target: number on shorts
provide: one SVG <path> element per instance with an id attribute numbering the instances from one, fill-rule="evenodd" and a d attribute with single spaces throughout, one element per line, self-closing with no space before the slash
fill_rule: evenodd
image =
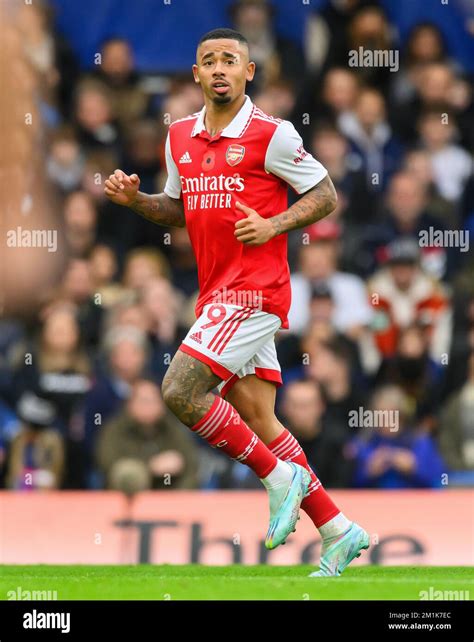
<path id="1" fill-rule="evenodd" d="M 216 326 L 224 320 L 226 316 L 226 308 L 222 305 L 214 305 L 209 308 L 207 312 L 207 316 L 210 320 L 210 322 L 204 325 L 203 325 L 201 329 L 206 329 L 210 327 Z"/>

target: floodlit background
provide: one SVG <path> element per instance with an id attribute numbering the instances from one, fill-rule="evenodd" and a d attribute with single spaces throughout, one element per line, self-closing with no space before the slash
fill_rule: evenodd
<path id="1" fill-rule="evenodd" d="M 104 198 L 103 182 L 116 167 L 139 174 L 143 192 L 161 192 L 165 182 L 164 143 L 169 123 L 202 108 L 202 98 L 190 72 L 199 36 L 217 26 L 232 26 L 246 35 L 258 72 L 247 92 L 264 112 L 293 122 L 308 149 L 328 170 L 339 194 L 338 208 L 325 221 L 288 235 L 293 294 L 289 331 L 279 333 L 277 346 L 285 384 L 278 394 L 278 416 L 300 441 L 311 465 L 328 489 L 441 489 L 442 495 L 405 495 L 399 500 L 399 520 L 405 506 L 413 521 L 424 505 L 429 515 L 449 508 L 444 495 L 474 484 L 474 281 L 473 277 L 474 185 L 472 154 L 474 146 L 474 6 L 469 0 L 407 0 L 375 2 L 360 0 L 50 0 L 2 0 L 0 10 L 3 23 L 0 174 L 2 222 L 0 253 L 0 486 L 5 503 L 25 499 L 32 510 L 21 518 L 24 525 L 67 509 L 75 513 L 66 490 L 125 492 L 103 499 L 111 514 L 106 530 L 116 514 L 130 514 L 130 501 L 139 491 L 258 489 L 261 484 L 251 471 L 207 446 L 166 413 L 159 386 L 172 357 L 193 321 L 198 274 L 186 230 L 157 227 Z M 197 515 L 214 510 L 207 495 L 177 495 L 147 505 L 146 511 L 185 513 L 195 500 Z M 366 494 L 343 493 L 348 513 L 367 510 Z M 94 513 L 87 494 L 77 501 L 81 522 Z M 371 494 L 369 516 L 391 501 Z M 459 513 L 469 511 L 469 493 L 458 491 Z M 27 560 L 19 547 L 10 561 L 49 561 L 44 557 Z M 385 410 L 390 422 L 378 426 L 376 410 Z M 382 66 L 369 57 L 375 51 L 381 54 Z M 390 521 L 388 528 L 403 530 L 403 523 Z"/>

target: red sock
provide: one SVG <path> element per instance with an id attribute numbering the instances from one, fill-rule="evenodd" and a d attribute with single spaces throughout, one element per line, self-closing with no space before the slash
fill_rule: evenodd
<path id="1" fill-rule="evenodd" d="M 306 468 L 311 474 L 311 483 L 308 490 L 308 494 L 303 501 L 301 506 L 318 528 L 337 515 L 340 511 L 331 499 L 319 480 L 308 464 L 306 456 L 295 437 L 286 429 L 273 441 L 267 447 L 274 453 L 276 457 L 285 461 L 292 461 Z"/>
<path id="2" fill-rule="evenodd" d="M 233 407 L 226 401 L 217 395 L 209 411 L 191 430 L 206 440 L 211 446 L 220 448 L 232 458 L 250 467 L 259 478 L 264 478 L 274 469 L 277 463 L 277 458 L 269 449 L 245 423 Z"/>

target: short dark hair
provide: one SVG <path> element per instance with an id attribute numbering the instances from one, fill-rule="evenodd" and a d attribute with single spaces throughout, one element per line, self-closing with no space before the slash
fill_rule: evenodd
<path id="1" fill-rule="evenodd" d="M 248 47 L 248 42 L 244 35 L 237 31 L 229 28 L 218 28 L 208 32 L 201 37 L 199 41 L 197 46 L 199 47 L 204 41 L 220 39 L 229 39 L 236 40 L 247 45 Z"/>

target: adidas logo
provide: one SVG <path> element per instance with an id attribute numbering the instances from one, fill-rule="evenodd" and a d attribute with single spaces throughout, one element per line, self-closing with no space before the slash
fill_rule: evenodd
<path id="1" fill-rule="evenodd" d="M 179 161 L 180 165 L 182 163 L 191 163 L 192 161 L 192 160 L 188 151 L 186 151 L 182 156 Z"/>
<path id="2" fill-rule="evenodd" d="M 200 344 L 202 344 L 202 332 L 200 331 L 197 332 L 192 334 L 189 338 L 199 343 Z"/>

